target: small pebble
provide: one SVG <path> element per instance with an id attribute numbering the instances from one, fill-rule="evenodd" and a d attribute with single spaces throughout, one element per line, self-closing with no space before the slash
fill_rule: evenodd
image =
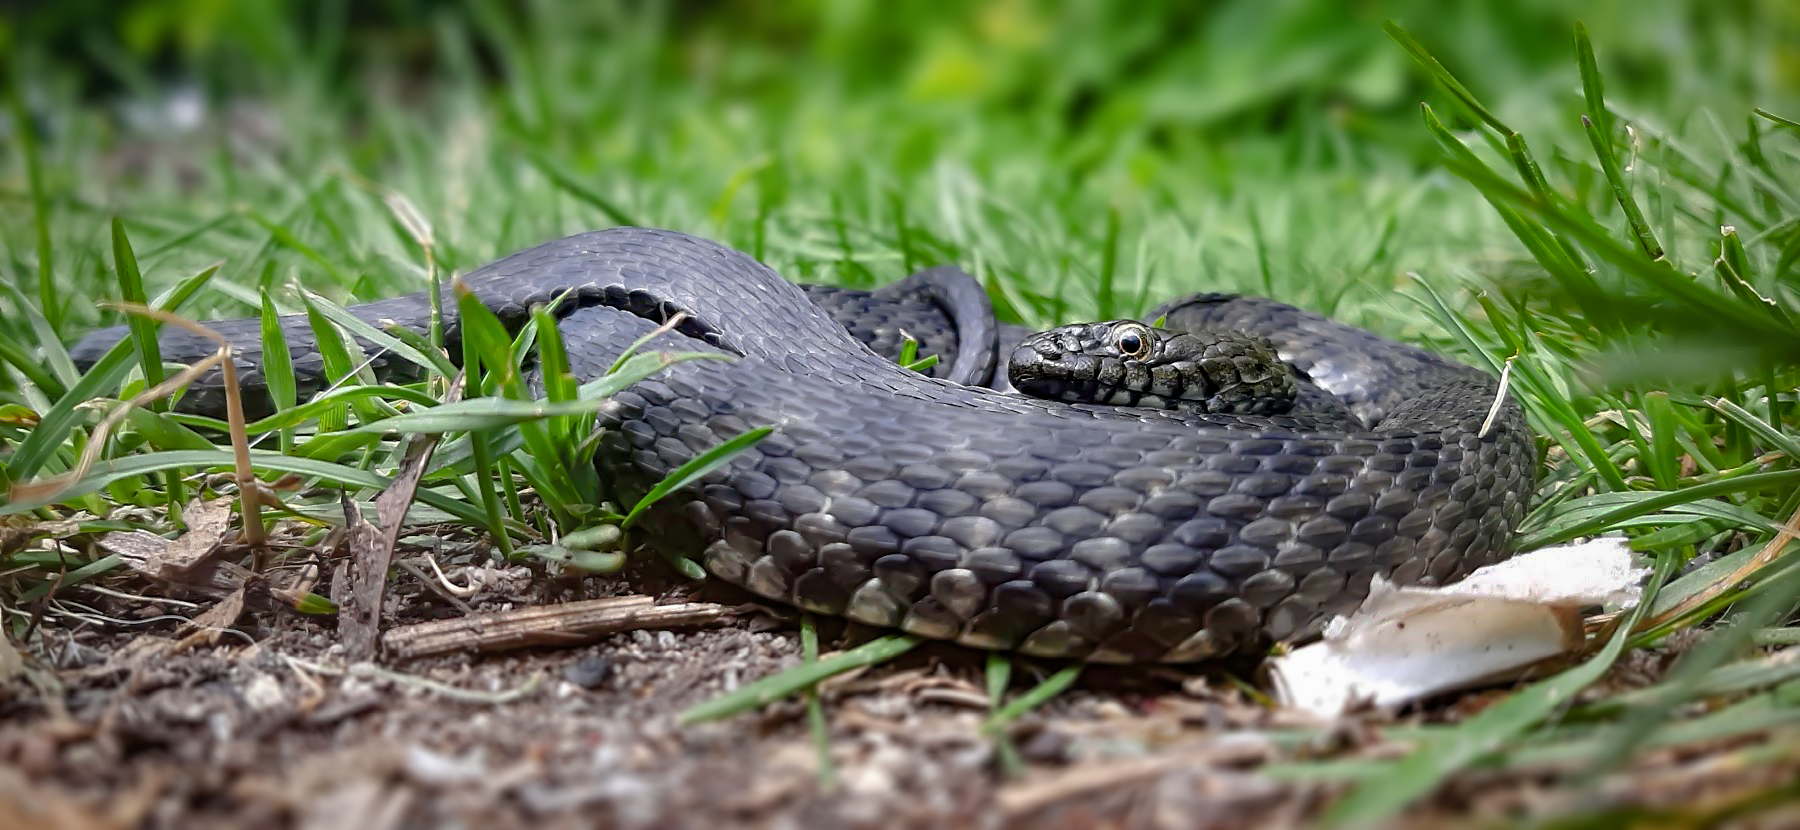
<path id="1" fill-rule="evenodd" d="M 600 655 L 589 655 L 567 666 L 563 671 L 564 678 L 571 683 L 588 690 L 594 690 L 603 686 L 610 677 L 613 667 L 608 659 Z"/>

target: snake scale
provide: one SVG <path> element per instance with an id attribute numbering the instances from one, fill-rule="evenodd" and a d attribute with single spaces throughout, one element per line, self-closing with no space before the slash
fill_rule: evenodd
<path id="1" fill-rule="evenodd" d="M 624 349 L 679 314 L 677 326 L 651 340 L 651 348 L 724 353 L 735 360 L 680 362 L 613 397 L 602 409 L 596 463 L 613 496 L 628 505 L 694 455 L 757 426 L 776 425 L 776 431 L 704 479 L 659 503 L 644 524 L 651 544 L 698 556 L 711 575 L 766 597 L 811 611 L 986 649 L 1105 662 L 1183 662 L 1219 656 L 1264 640 L 1302 637 L 1361 602 L 1376 574 L 1401 584 L 1444 583 L 1509 555 L 1512 533 L 1527 508 L 1537 458 L 1521 409 L 1483 372 L 1294 307 L 1259 298 L 1197 293 L 1149 312 L 1172 329 L 1239 331 L 1267 337 L 1300 378 L 1340 406 L 1275 414 L 1212 414 L 1060 402 L 984 388 L 1024 332 L 994 323 L 986 296 L 948 297 L 941 268 L 872 292 L 796 286 L 742 252 L 685 233 L 621 227 L 572 236 L 504 257 L 461 278 L 480 300 L 510 322 L 569 291 L 557 314 L 573 372 L 585 381 L 604 373 Z M 241 319 L 212 325 L 235 343 L 245 387 L 259 387 L 259 323 Z M 359 318 L 422 327 L 429 310 L 423 294 L 354 306 Z M 319 388 L 323 369 L 305 322 L 283 320 L 303 390 Z M 942 358 L 934 377 L 895 364 L 902 329 Z M 184 332 L 167 329 L 159 339 L 166 359 L 192 361 L 214 348 Z M 216 373 L 190 390 L 182 407 L 203 413 L 221 406 Z M 73 351 L 88 364 L 122 335 L 114 329 L 92 334 Z M 399 373 L 398 362 L 375 357 L 376 368 Z"/>

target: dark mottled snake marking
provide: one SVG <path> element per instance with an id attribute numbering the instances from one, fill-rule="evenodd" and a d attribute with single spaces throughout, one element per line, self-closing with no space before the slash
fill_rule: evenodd
<path id="1" fill-rule="evenodd" d="M 1007 367 L 1010 380 L 1021 393 L 1052 400 L 1218 413 L 1274 414 L 1292 411 L 1299 392 L 1299 378 L 1281 359 L 1277 348 L 1269 339 L 1234 331 L 1214 330 L 1191 331 L 1156 328 L 1137 321 L 1111 321 L 1061 326 L 1026 337 L 1011 353 Z"/>
<path id="2" fill-rule="evenodd" d="M 714 576 L 797 607 L 983 648 L 1101 661 L 1181 661 L 1212 657 L 1266 638 L 1300 637 L 1360 602 L 1376 574 L 1401 583 L 1443 583 L 1508 555 L 1513 529 L 1525 513 L 1536 458 L 1521 410 L 1509 399 L 1482 431 L 1498 392 L 1493 377 L 1427 353 L 1271 300 L 1215 295 L 1185 297 L 1145 315 L 1175 329 L 1237 330 L 1268 338 L 1306 381 L 1294 412 L 1281 415 L 1202 414 L 1043 401 L 908 371 L 891 361 L 902 329 L 945 358 L 936 371 L 979 384 L 1024 333 L 994 326 L 982 296 L 978 312 L 943 302 L 959 290 L 945 272 L 872 293 L 796 287 L 741 252 L 681 233 L 616 228 L 569 237 L 506 257 L 465 276 L 464 283 L 504 318 L 519 322 L 530 307 L 573 289 L 559 323 L 577 376 L 596 377 L 629 344 L 678 312 L 684 320 L 655 347 L 728 353 L 738 360 L 682 362 L 618 395 L 605 407 L 596 465 L 625 504 L 693 455 L 761 424 L 779 426 L 773 434 L 697 485 L 664 501 L 646 523 L 655 544 L 694 553 Z M 358 317 L 423 326 L 426 303 L 421 295 L 356 306 Z M 238 345 L 247 387 L 260 386 L 257 322 L 217 324 Z M 322 369 L 303 320 L 286 326 L 304 386 L 317 387 Z M 212 347 L 171 330 L 160 341 L 168 358 L 194 360 Z M 216 378 L 200 380 L 183 405 L 199 412 L 218 405 Z M 116 330 L 92 335 L 75 353 L 87 362 L 120 336 Z M 1308 408 L 1308 387 L 1342 403 L 1338 412 Z"/>

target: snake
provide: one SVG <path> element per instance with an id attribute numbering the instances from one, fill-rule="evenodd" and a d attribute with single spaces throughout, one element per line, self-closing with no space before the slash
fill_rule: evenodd
<path id="1" fill-rule="evenodd" d="M 712 577 L 801 610 L 981 649 L 1104 663 L 1185 663 L 1317 635 L 1330 618 L 1355 610 L 1377 577 L 1399 585 L 1442 585 L 1508 556 L 1532 491 L 1537 451 L 1520 406 L 1488 372 L 1273 299 L 1212 292 L 1179 297 L 1147 312 L 1132 332 L 1194 334 L 1190 364 L 1235 337 L 1271 347 L 1295 386 L 1251 363 L 1223 368 L 1253 393 L 1227 396 L 1210 412 L 1168 403 L 1171 382 L 1143 365 L 1037 369 L 1102 344 L 1115 363 L 1149 348 L 1116 334 L 1129 320 L 1043 333 L 996 321 L 987 292 L 952 266 L 927 270 L 874 290 L 795 285 L 741 250 L 677 231 L 614 227 L 553 240 L 474 269 L 454 282 L 511 325 L 522 325 L 534 307 L 552 308 L 572 375 L 586 381 L 602 376 L 631 348 L 710 353 L 724 359 L 677 361 L 601 402 L 593 460 L 612 498 L 631 505 L 689 460 L 753 429 L 774 428 L 724 463 L 655 502 L 639 523 L 647 545 L 695 557 Z M 211 323 L 232 346 L 246 391 L 263 385 L 259 319 Z M 280 320 L 302 392 L 329 384 L 304 315 Z M 349 307 L 357 318 L 424 330 L 431 306 L 423 292 Z M 194 362 L 218 346 L 178 329 L 157 336 L 165 360 Z M 189 412 L 223 411 L 218 372 L 196 380 L 179 404 Z M 116 327 L 88 335 L 70 354 L 88 366 L 125 334 Z M 407 363 L 358 340 L 383 377 L 405 377 Z M 908 341 L 940 360 L 924 373 L 895 362 Z M 1007 381 L 1038 376 L 1039 394 L 1022 394 Z M 447 340 L 459 336 L 452 302 L 444 304 Z M 1072 400 L 1059 399 L 1070 383 L 1087 384 Z"/>

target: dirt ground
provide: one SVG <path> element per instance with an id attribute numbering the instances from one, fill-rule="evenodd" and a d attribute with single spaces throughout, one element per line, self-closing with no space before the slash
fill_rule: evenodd
<path id="1" fill-rule="evenodd" d="M 656 574 L 577 580 L 525 566 L 449 568 L 449 584 L 481 586 L 465 603 L 471 614 L 649 590 L 663 603 L 698 597 L 726 602 L 742 613 L 697 630 L 636 630 L 568 646 L 347 665 L 335 621 L 254 599 L 225 636 L 184 639 L 183 621 L 217 605 L 131 573 L 69 587 L 38 606 L 22 664 L 0 688 L 0 828 L 415 827 L 1282 827 L 1306 825 L 1341 787 L 1258 772 L 1266 765 L 1310 757 L 1392 757 L 1406 748 L 1383 734 L 1393 720 L 1372 716 L 1329 726 L 1259 705 L 1219 674 L 1090 670 L 1079 685 L 1014 724 L 1007 735 L 1018 762 L 1010 765 L 979 727 L 989 712 L 980 656 L 951 646 L 922 648 L 893 663 L 831 681 L 825 690 L 835 782 L 824 784 L 802 704 L 791 700 L 718 722 L 685 726 L 675 720 L 682 710 L 801 661 L 799 639 L 787 622 L 718 588 L 697 589 Z M 1547 769 L 1464 774 L 1408 816 L 1409 827 L 1461 826 L 1467 819 L 1552 814 L 1576 808 L 1634 811 L 1665 826 L 1686 826 L 1720 810 L 1738 816 L 1734 826 L 1800 827 L 1800 813 L 1763 797 L 1800 773 L 1800 752 L 1784 764 L 1747 767 L 1735 762 L 1743 741 L 1653 752 L 1586 792 L 1567 784 L 1573 770 Z M 401 567 L 390 582 L 385 628 L 465 613 L 417 570 Z M 1617 684 L 1660 671 L 1660 657 L 1645 652 L 1619 668 Z M 1492 692 L 1446 703 L 1428 717 L 1452 717 L 1494 699 Z M 1021 662 L 1015 672 L 1015 693 L 1056 668 Z M 868 634 L 827 627 L 829 638 Z M 401 564 L 423 560 L 402 545 Z"/>

